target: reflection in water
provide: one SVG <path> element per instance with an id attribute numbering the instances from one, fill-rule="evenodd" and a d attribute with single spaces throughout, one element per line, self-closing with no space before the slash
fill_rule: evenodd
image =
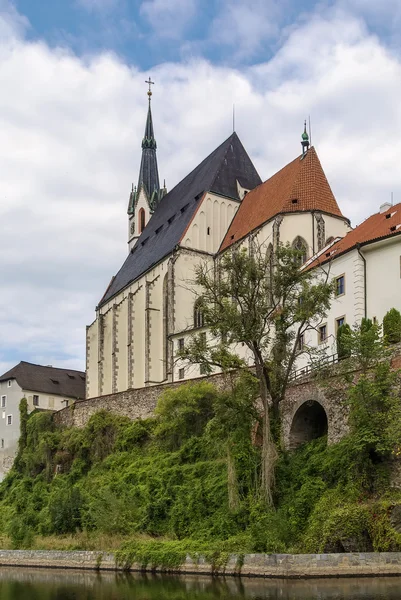
<path id="1" fill-rule="evenodd" d="M 242 578 L 217 578 L 188 576 L 184 577 L 142 575 L 136 574 L 132 575 L 108 573 L 97 574 L 92 572 L 9 568 L 0 570 L 0 600 L 187 600 L 234 600 L 238 599 L 269 600 L 399 600 L 401 596 L 401 578 L 365 578 L 297 580 L 277 580 Z"/>

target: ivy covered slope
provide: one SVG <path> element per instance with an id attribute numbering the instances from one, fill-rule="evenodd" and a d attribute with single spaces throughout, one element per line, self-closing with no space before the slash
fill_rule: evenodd
<path id="1" fill-rule="evenodd" d="M 267 505 L 260 493 L 261 462 L 260 449 L 253 441 L 258 418 L 254 408 L 257 386 L 251 376 L 246 376 L 228 393 L 217 392 L 209 383 L 189 384 L 165 393 L 159 403 L 154 419 L 136 422 L 104 412 L 95 414 L 84 429 L 57 429 L 48 413 L 37 413 L 27 417 L 25 402 L 21 403 L 22 428 L 19 453 L 13 469 L 0 485 L 1 527 L 4 542 L 16 547 L 63 547 L 89 547 L 107 550 L 121 543 L 120 561 L 173 565 L 181 562 L 186 553 L 206 553 L 217 563 L 229 552 L 272 552 L 375 551 L 401 550 L 401 493 L 390 486 L 391 471 L 401 450 L 401 425 L 398 374 L 390 370 L 389 361 L 381 353 L 380 360 L 368 364 L 356 383 L 350 383 L 340 400 L 349 406 L 351 431 L 340 443 L 327 447 L 326 438 L 320 438 L 291 453 L 281 451 L 275 471 L 274 507 Z M 363 355 L 369 335 L 374 348 L 376 333 L 369 327 L 360 350 Z"/>

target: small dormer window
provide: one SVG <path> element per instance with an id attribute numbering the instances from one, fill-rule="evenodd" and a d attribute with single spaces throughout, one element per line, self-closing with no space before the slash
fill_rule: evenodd
<path id="1" fill-rule="evenodd" d="M 294 198 L 293 200 L 292 198 L 292 204 L 297 204 L 298 203 L 298 199 Z"/>
<path id="2" fill-rule="evenodd" d="M 51 379 L 52 383 L 58 385 L 59 383 L 59 381 L 54 379 Z"/>

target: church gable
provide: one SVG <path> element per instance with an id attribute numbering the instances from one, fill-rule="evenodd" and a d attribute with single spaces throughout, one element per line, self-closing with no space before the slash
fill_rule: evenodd
<path id="1" fill-rule="evenodd" d="M 206 193 L 200 202 L 197 210 L 182 237 L 180 241 L 180 245 L 203 252 L 214 254 L 218 251 L 222 240 L 238 208 L 240 201 L 232 199 L 212 193 Z"/>
<path id="2" fill-rule="evenodd" d="M 224 250 L 279 214 L 319 211 L 345 220 L 340 210 L 321 165 L 315 149 L 312 147 L 304 154 L 291 162 L 265 182 L 248 193 L 245 197 L 223 241 L 220 250 Z"/>
<path id="3" fill-rule="evenodd" d="M 235 132 L 230 137 L 205 159 L 188 175 L 169 192 L 163 197 L 122 267 L 113 280 L 101 301 L 102 305 L 172 252 L 181 242 L 183 235 L 197 210 L 199 203 L 205 192 L 210 191 L 239 201 L 237 181 L 246 189 L 252 189 L 261 182 L 260 177 Z"/>

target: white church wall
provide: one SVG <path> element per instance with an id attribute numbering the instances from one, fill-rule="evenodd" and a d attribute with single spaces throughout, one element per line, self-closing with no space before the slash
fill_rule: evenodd
<path id="1" fill-rule="evenodd" d="M 329 282 L 340 277 L 344 277 L 344 294 L 333 296 L 327 315 L 317 326 L 315 330 L 307 332 L 304 339 L 305 345 L 313 349 L 318 349 L 329 356 L 337 353 L 336 340 L 337 330 L 341 319 L 351 326 L 358 324 L 364 315 L 363 309 L 364 305 L 363 290 L 363 280 L 361 280 L 361 260 L 356 249 L 347 253 L 316 269 L 316 276 L 320 278 L 327 273 Z M 303 355 L 297 360 L 296 369 L 304 369 L 310 361 L 308 355 Z M 319 337 L 319 329 L 321 325 L 326 325 L 326 342 L 321 343 Z"/>
<path id="2" fill-rule="evenodd" d="M 366 259 L 367 312 L 369 318 L 376 318 L 380 324 L 389 309 L 395 308 L 401 312 L 401 237 L 397 236 L 392 238 L 363 247 L 361 250 Z"/>
<path id="3" fill-rule="evenodd" d="M 132 387 L 143 387 L 145 384 L 145 297 L 146 293 L 145 278 L 141 278 L 136 284 L 135 294 L 133 297 L 133 364 Z"/>
<path id="4" fill-rule="evenodd" d="M 140 212 L 143 208 L 145 217 L 144 221 L 145 227 L 148 222 L 150 217 L 150 212 L 147 197 L 142 187 L 135 207 L 134 215 L 130 216 L 128 225 L 129 229 L 128 233 L 129 245 L 129 250 L 131 250 L 134 246 L 141 233 L 140 225 Z"/>
<path id="5" fill-rule="evenodd" d="M 164 380 L 163 322 L 163 315 L 164 309 L 163 304 L 163 287 L 164 277 L 167 272 L 167 259 L 150 272 L 147 278 L 148 296 L 145 308 L 145 316 L 148 326 L 145 338 L 145 344 L 148 343 L 148 350 L 145 346 L 145 353 L 148 352 L 148 374 L 145 373 L 145 381 L 152 385 L 160 383 Z"/>
<path id="6" fill-rule="evenodd" d="M 128 360 L 128 298 L 126 295 L 121 302 L 117 305 L 116 332 L 117 336 L 116 343 L 116 371 L 115 375 L 116 387 L 116 391 L 125 391 L 128 387 L 128 374 L 127 370 Z"/>
<path id="7" fill-rule="evenodd" d="M 214 254 L 218 251 L 221 242 L 238 208 L 240 203 L 237 201 L 222 197 L 215 194 L 207 193 L 203 199 L 183 238 L 183 246 Z"/>
<path id="8" fill-rule="evenodd" d="M 352 229 L 347 221 L 333 216 L 322 214 L 325 222 L 325 242 L 330 238 L 343 237 Z M 317 235 L 317 228 L 315 227 L 316 237 Z M 316 239 L 316 249 L 317 247 L 317 237 Z"/>
<path id="9" fill-rule="evenodd" d="M 104 315 L 104 331 L 103 354 L 103 360 L 102 371 L 103 375 L 102 388 L 102 395 L 108 394 L 112 393 L 112 357 L 113 313 L 112 306 Z"/>
<path id="10" fill-rule="evenodd" d="M 96 397 L 99 393 L 98 380 L 98 362 L 99 358 L 98 337 L 98 326 L 99 322 L 97 317 L 96 320 L 91 325 L 87 327 L 86 336 L 86 398 Z"/>

